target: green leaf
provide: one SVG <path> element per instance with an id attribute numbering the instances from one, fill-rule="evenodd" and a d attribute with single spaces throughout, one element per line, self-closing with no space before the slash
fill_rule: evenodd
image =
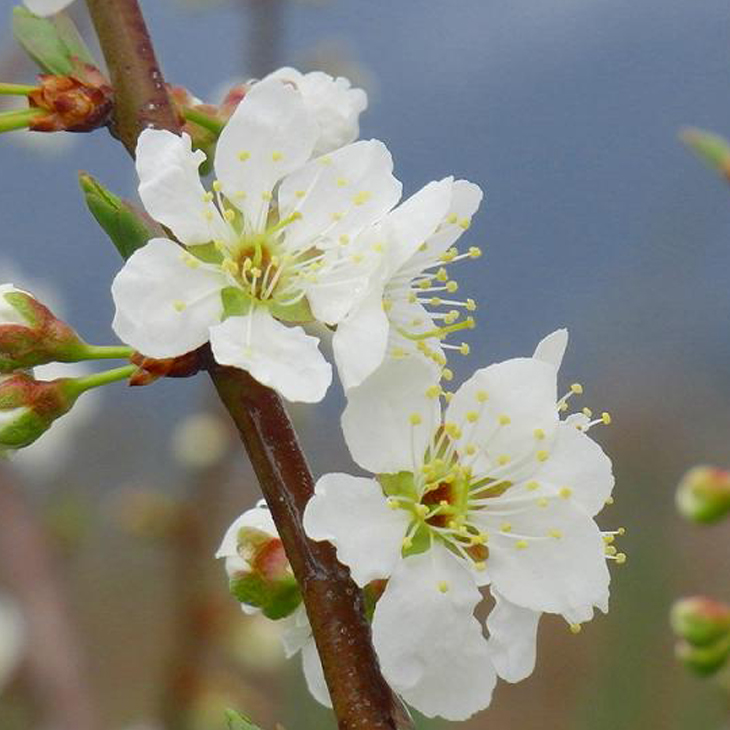
<path id="1" fill-rule="evenodd" d="M 301 593 L 298 585 L 293 576 L 274 581 L 267 580 L 259 574 L 253 572 L 234 576 L 229 583 L 229 589 L 232 595 L 240 602 L 260 609 L 266 617 L 275 620 L 287 617 L 297 609 L 301 602 Z"/>
<path id="2" fill-rule="evenodd" d="M 79 63 L 97 65 L 72 20 L 64 14 L 57 15 L 52 18 L 39 18 L 23 7 L 15 7 L 12 13 L 12 29 L 16 39 L 44 72 L 59 75 L 70 75 L 78 70 Z"/>
<path id="3" fill-rule="evenodd" d="M 225 712 L 229 730 L 261 730 L 261 728 L 253 723 L 249 718 L 233 710 L 229 709 Z"/>
<path id="4" fill-rule="evenodd" d="M 94 217 L 107 234 L 125 260 L 154 237 L 165 237 L 165 233 L 161 226 L 150 219 L 127 202 L 112 193 L 87 173 L 81 173 L 79 177 L 81 187 L 88 207 Z"/>

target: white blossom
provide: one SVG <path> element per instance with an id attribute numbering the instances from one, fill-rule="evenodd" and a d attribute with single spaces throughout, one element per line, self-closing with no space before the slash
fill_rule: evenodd
<path id="1" fill-rule="evenodd" d="M 384 216 L 400 199 L 401 185 L 392 175 L 392 158 L 383 144 L 375 140 L 357 142 L 311 161 L 319 129 L 294 86 L 271 80 L 253 85 L 219 136 L 215 157 L 216 180 L 210 193 L 201 185 L 198 169 L 205 154 L 192 150 L 189 136 L 146 129 L 139 138 L 137 157 L 140 196 L 149 214 L 172 230 L 184 247 L 162 237 L 152 240 L 130 258 L 114 281 L 112 291 L 117 309 L 113 327 L 121 339 L 149 357 L 175 357 L 210 342 L 217 362 L 249 371 L 253 377 L 293 401 L 316 402 L 323 397 L 331 380 L 331 367 L 318 350 L 318 340 L 294 324 L 317 320 L 331 326 L 339 323 L 368 284 L 368 273 L 362 257 L 349 256 L 337 242 L 353 239 Z"/>
<path id="2" fill-rule="evenodd" d="M 377 369 L 386 357 L 420 356 L 438 369 L 444 368 L 447 362 L 444 350 L 456 350 L 466 355 L 470 350 L 466 343 L 454 344 L 442 342 L 451 334 L 474 326 L 474 319 L 469 315 L 461 319 L 463 312 L 473 312 L 476 308 L 475 300 L 455 297 L 459 284 L 448 276 L 447 265 L 463 259 L 474 259 L 482 254 L 477 246 L 462 254 L 453 246 L 468 227 L 483 197 L 480 188 L 472 183 L 450 177 L 429 184 L 395 209 L 379 223 L 366 230 L 351 247 L 354 255 L 364 256 L 375 251 L 380 258 L 372 264 L 369 285 L 349 313 L 339 324 L 333 340 L 334 353 L 340 377 L 346 390 L 360 384 Z"/>
<path id="3" fill-rule="evenodd" d="M 593 422 L 584 413 L 560 419 L 570 396 L 583 390 L 576 384 L 565 398 L 557 398 L 557 373 L 567 341 L 567 332 L 561 329 L 540 343 L 533 357 L 513 359 L 479 370 L 452 395 L 442 417 L 441 390 L 425 361 L 415 358 L 390 360 L 351 393 L 342 421 L 346 440 L 356 463 L 377 475 L 377 480 L 330 473 L 321 478 L 304 514 L 305 529 L 312 539 L 332 541 L 359 586 L 376 579 L 389 579 L 375 610 L 372 635 L 384 671 L 407 701 L 425 714 L 460 720 L 489 704 L 495 672 L 510 682 L 525 678 L 534 668 L 537 621 L 541 612 L 561 614 L 572 626 L 591 619 L 595 607 L 607 611 L 609 578 L 606 557 L 624 558 L 610 544 L 614 533 L 602 533 L 592 519 L 609 497 L 614 483 L 609 459 L 586 432 L 595 422 L 609 422 L 608 413 Z M 497 603 L 488 620 L 489 641 L 472 614 L 481 597 L 478 589 L 488 585 Z"/>
<path id="4" fill-rule="evenodd" d="M 321 71 L 315 71 L 303 74 L 292 67 L 283 67 L 265 77 L 264 81 L 274 79 L 293 85 L 301 93 L 305 106 L 315 120 L 319 131 L 314 147 L 313 155 L 325 154 L 356 140 L 359 135 L 359 115 L 367 108 L 367 96 L 364 90 L 357 88 L 352 88 L 349 80 L 343 77 L 335 78 Z"/>
<path id="5" fill-rule="evenodd" d="M 43 17 L 52 15 L 60 12 L 70 5 L 73 0 L 24 0 L 26 7 L 35 15 Z"/>

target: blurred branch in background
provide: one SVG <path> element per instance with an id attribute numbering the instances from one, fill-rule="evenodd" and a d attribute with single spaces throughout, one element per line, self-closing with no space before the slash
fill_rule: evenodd
<path id="1" fill-rule="evenodd" d="M 23 495 L 4 470 L 0 474 L 0 569 L 10 590 L 20 605 L 24 615 L 28 635 L 25 663 L 30 690 L 35 699 L 34 705 L 42 709 L 43 721 L 58 730 L 102 730 L 86 670 L 85 661 L 79 647 L 66 602 L 56 559 L 42 526 Z"/>
<path id="2" fill-rule="evenodd" d="M 281 51 L 284 19 L 284 0 L 236 0 L 241 4 L 248 15 L 248 37 L 242 45 L 245 56 L 243 60 L 243 67 L 248 77 L 261 78 L 277 68 L 282 55 Z"/>

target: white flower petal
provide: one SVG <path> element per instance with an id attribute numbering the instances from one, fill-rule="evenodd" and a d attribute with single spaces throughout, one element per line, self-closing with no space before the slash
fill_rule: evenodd
<path id="1" fill-rule="evenodd" d="M 515 358 L 479 370 L 459 388 L 446 412 L 446 421 L 456 423 L 463 431 L 458 443 L 460 449 L 465 449 L 469 443 L 486 450 L 481 453 L 482 460 L 492 464 L 504 456 L 513 464 L 524 462 L 528 473 L 539 463 L 535 455 L 545 448 L 543 441 L 548 444 L 558 424 L 556 404 L 557 398 L 557 369 L 550 364 L 531 358 Z M 535 433 L 542 434 L 542 439 L 537 439 Z M 475 413 L 478 420 L 471 421 Z"/>
<path id="2" fill-rule="evenodd" d="M 437 543 L 429 551 L 404 559 L 389 581 L 387 588 L 376 606 L 373 622 L 373 641 L 385 676 L 393 688 L 411 705 L 428 717 L 440 716 L 450 720 L 463 720 L 489 705 L 496 678 L 488 646 L 480 625 L 473 615 L 474 607 L 482 598 L 470 574 L 450 552 Z"/>
<path id="3" fill-rule="evenodd" d="M 0 325 L 19 325 L 27 327 L 29 324 L 19 311 L 13 306 L 9 302 L 4 295 L 16 293 L 26 294 L 32 296 L 26 292 L 16 287 L 13 284 L 9 283 L 0 285 Z"/>
<path id="4" fill-rule="evenodd" d="M 362 467 L 374 473 L 393 473 L 404 470 L 416 471 L 420 468 L 425 451 L 440 420 L 440 405 L 437 398 L 428 398 L 427 391 L 437 383 L 431 368 L 419 359 L 411 358 L 386 360 L 382 366 L 359 386 L 348 391 L 348 403 L 342 415 L 342 426 L 346 442 L 355 461 Z M 421 423 L 414 425 L 411 419 L 416 415 Z"/>
<path id="5" fill-rule="evenodd" d="M 24 3 L 29 10 L 34 14 L 38 16 L 43 17 L 55 14 L 61 11 L 71 4 L 72 0 L 24 0 Z"/>
<path id="6" fill-rule="evenodd" d="M 325 679 L 321 662 L 316 647 L 314 640 L 310 639 L 302 648 L 302 662 L 305 679 L 309 690 L 312 695 L 318 702 L 326 707 L 332 708 L 332 704 Z"/>
<path id="7" fill-rule="evenodd" d="M 521 681 L 531 675 L 535 667 L 537 630 L 541 613 L 520 607 L 506 600 L 497 592 L 492 590 L 495 604 L 486 621 L 489 634 L 488 644 L 491 651 L 492 660 L 498 675 L 506 681 L 513 683 Z"/>
<path id="8" fill-rule="evenodd" d="M 385 253 L 389 272 L 394 273 L 413 256 L 416 252 L 435 232 L 446 216 L 450 206 L 455 185 L 452 176 L 439 181 L 431 182 L 394 209 L 383 222 L 383 232 L 387 242 Z"/>
<path id="9" fill-rule="evenodd" d="M 206 158 L 205 153 L 200 150 L 193 151 L 190 136 L 184 133 L 180 136 L 164 130 L 145 129 L 139 137 L 136 152 L 136 167 L 139 178 L 139 195 L 148 213 L 157 221 L 170 228 L 178 239 L 187 245 L 204 244 L 216 239 L 227 240 L 229 229 L 215 205 L 206 198 L 206 192 L 200 181 L 199 167 Z"/>
<path id="10" fill-rule="evenodd" d="M 264 80 L 274 79 L 293 84 L 302 95 L 305 105 L 316 121 L 319 129 L 319 134 L 313 154 L 317 155 L 324 154 L 354 141 L 359 134 L 359 115 L 367 106 L 367 96 L 362 89 L 352 88 L 348 79 L 341 77 L 334 78 L 325 73 L 318 71 L 302 74 L 294 68 L 284 67 L 267 76 Z"/>
<path id="11" fill-rule="evenodd" d="M 568 486 L 572 491 L 574 500 L 579 504 L 592 516 L 600 512 L 611 494 L 614 484 L 611 461 L 599 445 L 587 434 L 579 430 L 572 423 L 560 422 L 549 458 L 541 463 L 533 478 L 540 482 L 549 482 L 558 488 Z"/>
<path id="12" fill-rule="evenodd" d="M 334 355 L 340 377 L 345 391 L 358 386 L 378 368 L 385 358 L 390 326 L 382 304 L 382 290 L 376 288 L 338 326 L 332 340 Z"/>
<path id="13" fill-rule="evenodd" d="M 207 342 L 209 327 L 220 321 L 223 309 L 220 292 L 227 284 L 226 278 L 217 268 L 200 262 L 178 245 L 166 239 L 152 239 L 148 244 L 134 253 L 114 279 L 112 286 L 112 294 L 116 307 L 113 329 L 121 340 L 147 356 L 161 358 L 177 356 L 193 350 Z"/>
<path id="14" fill-rule="evenodd" d="M 215 555 L 216 558 L 223 558 L 234 557 L 238 555 L 238 543 L 239 533 L 241 529 L 246 527 L 255 529 L 268 534 L 274 538 L 278 538 L 278 532 L 272 518 L 270 511 L 265 507 L 261 507 L 257 506 L 242 513 L 231 525 L 226 532 L 219 548 Z"/>
<path id="15" fill-rule="evenodd" d="M 319 402 L 324 396 L 332 380 L 332 368 L 319 351 L 317 338 L 306 334 L 300 326 L 289 327 L 275 320 L 264 307 L 259 307 L 243 317 L 231 317 L 210 330 L 211 345 L 215 359 L 218 363 L 246 370 L 259 382 L 276 390 L 285 398 L 294 402 Z"/>
<path id="16" fill-rule="evenodd" d="M 335 473 L 322 476 L 316 484 L 315 493 L 307 504 L 304 515 L 304 528 L 311 540 L 327 540 L 335 546 L 339 560 L 350 568 L 353 580 L 362 587 L 374 580 L 387 578 L 401 559 L 402 542 L 411 518 L 405 510 L 394 510 L 390 508 L 378 482 L 372 479 L 351 476 L 346 474 Z"/>
<path id="17" fill-rule="evenodd" d="M 305 607 L 303 602 L 291 615 L 279 620 L 278 623 L 281 628 L 281 638 L 286 658 L 290 658 L 299 651 L 302 650 L 305 645 L 312 640 L 312 633 Z"/>
<path id="18" fill-rule="evenodd" d="M 472 518 L 489 536 L 489 556 L 487 565 L 493 588 L 511 602 L 525 608 L 563 615 L 569 623 L 578 623 L 592 619 L 594 605 L 604 611 L 607 605 L 610 576 L 606 565 L 605 548 L 601 533 L 592 518 L 569 496 L 562 497 L 542 485 L 525 509 L 520 510 L 515 507 L 516 494 L 520 488 L 513 488 L 493 500 L 493 507 L 472 513 Z"/>
<path id="19" fill-rule="evenodd" d="M 560 368 L 568 343 L 568 330 L 563 328 L 555 331 L 541 340 L 536 347 L 533 357 L 551 364 L 557 369 Z"/>
<path id="20" fill-rule="evenodd" d="M 378 140 L 356 142 L 310 162 L 305 166 L 282 181 L 278 196 L 280 210 L 283 219 L 297 212 L 303 217 L 285 231 L 285 245 L 291 250 L 297 250 L 316 243 L 320 248 L 339 244 L 343 235 L 353 240 L 363 229 L 381 219 L 400 199 L 402 184 L 392 175 L 393 165 L 392 158 L 386 146 Z"/>
<path id="21" fill-rule="evenodd" d="M 300 93 L 291 86 L 274 79 L 256 84 L 250 89 L 233 114 L 220 135 L 215 154 L 215 170 L 225 195 L 244 213 L 244 224 L 249 232 L 260 232 L 264 228 L 273 189 L 278 181 L 304 164 L 309 158 L 318 133 L 318 126 L 306 109 Z"/>

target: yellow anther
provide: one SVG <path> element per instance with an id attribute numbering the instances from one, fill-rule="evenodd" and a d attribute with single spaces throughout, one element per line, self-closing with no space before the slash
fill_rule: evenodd
<path id="1" fill-rule="evenodd" d="M 339 177 L 336 182 L 337 186 L 339 187 L 343 187 L 347 185 L 348 183 L 347 179 L 343 177 Z"/>
<path id="2" fill-rule="evenodd" d="M 479 533 L 470 537 L 470 541 L 471 545 L 484 545 L 487 541 L 487 535 L 483 533 Z"/>
<path id="3" fill-rule="evenodd" d="M 469 329 L 474 329 L 476 326 L 476 322 L 474 318 L 470 316 L 465 321 L 466 327 Z"/>
<path id="4" fill-rule="evenodd" d="M 425 242 L 418 247 L 418 250 L 421 252 L 425 252 L 428 248 L 428 244 Z"/>
<path id="5" fill-rule="evenodd" d="M 462 343 L 459 347 L 459 353 L 464 356 L 468 356 L 470 353 L 470 345 L 467 343 Z"/>
<path id="6" fill-rule="evenodd" d="M 444 267 L 440 267 L 435 276 L 436 280 L 442 283 L 448 281 L 448 272 Z"/>
<path id="7" fill-rule="evenodd" d="M 283 153 L 282 153 L 278 151 L 274 151 L 273 153 L 272 151 L 272 161 L 277 162 L 281 161 L 284 157 Z"/>
<path id="8" fill-rule="evenodd" d="M 549 536 L 555 539 L 561 539 L 563 535 L 562 531 L 558 529 L 550 529 L 548 533 Z"/>
<path id="9" fill-rule="evenodd" d="M 548 506 L 549 502 L 549 500 L 545 497 L 542 497 L 538 498 L 537 503 L 539 507 L 544 508 Z"/>
<path id="10" fill-rule="evenodd" d="M 472 221 L 468 218 L 463 218 L 465 219 L 460 220 L 458 225 L 464 230 L 467 230 L 470 226 Z"/>
<path id="11" fill-rule="evenodd" d="M 560 412 L 564 412 L 568 410 L 568 407 L 567 403 L 563 402 L 558 405 L 558 411 Z"/>
<path id="12" fill-rule="evenodd" d="M 546 461 L 549 457 L 549 452 L 545 450 L 540 450 L 536 452 L 536 457 L 538 461 L 542 462 Z"/>
<path id="13" fill-rule="evenodd" d="M 562 487 L 559 491 L 559 496 L 564 499 L 567 499 L 571 497 L 573 492 L 571 488 L 567 487 Z"/>
<path id="14" fill-rule="evenodd" d="M 358 264 L 362 262 L 363 260 L 363 255 L 361 254 L 355 254 L 351 256 L 351 261 L 354 263 Z"/>
<path id="15" fill-rule="evenodd" d="M 446 365 L 447 360 L 445 356 L 441 353 L 437 353 L 433 352 L 431 356 L 433 361 L 442 366 Z M 444 376 L 447 380 L 451 378 Z"/>
<path id="16" fill-rule="evenodd" d="M 606 545 L 604 549 L 605 554 L 610 556 L 614 556 L 616 555 L 618 551 L 616 547 L 612 545 Z"/>
<path id="17" fill-rule="evenodd" d="M 612 421 L 612 419 L 611 415 L 607 412 L 603 412 L 601 415 L 601 419 L 604 425 L 610 425 Z"/>
<path id="18" fill-rule="evenodd" d="M 483 572 L 486 568 L 486 563 L 481 561 L 479 562 L 474 563 L 474 569 L 479 572 Z"/>
<path id="19" fill-rule="evenodd" d="M 584 415 L 589 418 L 591 418 L 593 414 L 592 410 L 588 407 L 584 407 L 582 410 L 583 415 Z"/>
<path id="20" fill-rule="evenodd" d="M 224 212 L 224 217 L 226 221 L 231 222 L 235 219 L 236 215 L 235 211 L 231 209 L 225 209 Z"/>
<path id="21" fill-rule="evenodd" d="M 478 247 L 473 246 L 468 249 L 469 256 L 473 259 L 474 259 L 478 258 L 482 256 L 482 250 Z"/>
<path id="22" fill-rule="evenodd" d="M 616 531 L 618 535 L 622 536 L 626 534 L 626 529 L 623 527 L 621 527 Z"/>
<path id="23" fill-rule="evenodd" d="M 575 383 L 570 386 L 570 388 L 571 392 L 579 395 L 583 393 L 583 386 L 579 383 Z"/>
<path id="24" fill-rule="evenodd" d="M 466 307 L 468 311 L 475 311 L 476 309 L 476 303 L 474 299 L 470 298 L 466 300 Z"/>
<path id="25" fill-rule="evenodd" d="M 210 192 L 206 192 L 203 196 L 203 202 L 208 203 L 212 202 L 214 198 L 213 194 Z"/>
<path id="26" fill-rule="evenodd" d="M 335 221 L 340 221 L 343 217 L 343 213 L 339 212 L 333 212 L 331 215 L 332 220 Z"/>
<path id="27" fill-rule="evenodd" d="M 507 455 L 502 455 L 498 456 L 497 461 L 498 465 L 503 466 L 507 465 L 510 461 L 510 457 Z"/>
<path id="28" fill-rule="evenodd" d="M 452 224 L 456 224 L 458 220 L 458 216 L 455 214 L 450 214 L 446 219 L 447 223 Z"/>
<path id="29" fill-rule="evenodd" d="M 247 193 L 243 190 L 239 190 L 235 192 L 233 197 L 236 199 L 241 200 L 245 199 L 247 197 Z"/>
<path id="30" fill-rule="evenodd" d="M 440 256 L 441 260 L 446 263 L 449 263 L 454 260 L 454 259 L 458 254 L 458 250 L 452 247 Z"/>
<path id="31" fill-rule="evenodd" d="M 371 191 L 361 191 L 353 197 L 352 201 L 356 206 L 362 205 L 371 199 L 372 195 Z"/>
<path id="32" fill-rule="evenodd" d="M 569 629 L 571 633 L 576 634 L 580 633 L 582 629 L 582 625 L 578 623 L 574 623 L 569 625 Z"/>
<path id="33" fill-rule="evenodd" d="M 545 433 L 543 429 L 539 428 L 538 428 L 534 430 L 533 434 L 536 439 L 541 440 L 545 438 Z"/>
<path id="34" fill-rule="evenodd" d="M 466 453 L 468 456 L 472 456 L 476 453 L 477 449 L 477 447 L 472 443 L 471 443 L 467 445 L 466 449 Z"/>
<path id="35" fill-rule="evenodd" d="M 212 184 L 213 190 L 216 192 L 220 192 L 222 189 L 222 183 L 218 180 L 214 180 Z"/>
<path id="36" fill-rule="evenodd" d="M 305 197 L 306 193 L 306 191 L 304 190 L 298 190 L 296 191 L 295 192 L 295 197 L 299 198 L 300 199 Z"/>
<path id="37" fill-rule="evenodd" d="M 618 553 L 615 557 L 615 562 L 618 564 L 623 564 L 627 561 L 627 557 L 625 553 Z"/>
<path id="38" fill-rule="evenodd" d="M 458 289 L 458 282 L 452 280 L 452 281 L 447 282 L 446 286 L 446 290 L 450 293 L 455 293 Z"/>
<path id="39" fill-rule="evenodd" d="M 447 593 L 449 589 L 449 585 L 447 581 L 440 581 L 438 584 L 438 590 L 442 593 Z"/>
<path id="40" fill-rule="evenodd" d="M 476 396 L 477 400 L 479 403 L 483 403 L 487 401 L 489 397 L 487 391 L 483 390 L 478 390 Z"/>
<path id="41" fill-rule="evenodd" d="M 387 313 L 391 311 L 393 306 L 393 302 L 391 300 L 385 299 L 384 299 L 382 303 L 383 311 Z"/>
<path id="42" fill-rule="evenodd" d="M 350 243 L 350 239 L 349 235 L 345 234 L 341 234 L 339 237 L 339 243 L 342 245 L 346 245 Z"/>
<path id="43" fill-rule="evenodd" d="M 522 550 L 527 548 L 528 546 L 528 541 L 526 540 L 519 540 L 515 543 L 515 547 Z"/>
<path id="44" fill-rule="evenodd" d="M 410 421 L 411 425 L 415 425 L 413 426 L 420 425 L 422 422 L 422 418 L 420 414 L 416 413 L 412 413 L 410 416 Z"/>
<path id="45" fill-rule="evenodd" d="M 614 498 L 609 496 L 605 501 L 605 505 L 609 506 L 614 504 Z"/>
<path id="46" fill-rule="evenodd" d="M 503 426 L 508 425 L 512 422 L 511 421 L 510 417 L 505 414 L 503 414 L 498 417 L 499 424 Z"/>
<path id="47" fill-rule="evenodd" d="M 438 385 L 431 385 L 426 391 L 427 397 L 432 398 L 437 398 L 441 393 L 441 387 Z"/>
<path id="48" fill-rule="evenodd" d="M 535 491 L 539 488 L 539 484 L 538 482 L 533 480 L 529 482 L 525 485 L 527 490 L 531 491 Z"/>
<path id="49" fill-rule="evenodd" d="M 247 151 L 243 151 L 239 152 L 238 157 L 239 161 L 243 162 L 249 159 L 250 159 L 251 154 Z"/>
<path id="50" fill-rule="evenodd" d="M 373 243 L 372 250 L 378 253 L 382 253 L 383 249 L 384 248 L 382 242 L 378 242 L 374 244 Z"/>
<path id="51" fill-rule="evenodd" d="M 603 536 L 603 539 L 604 543 L 609 544 L 613 543 L 615 540 L 615 536 L 612 534 L 608 534 Z"/>
<path id="52" fill-rule="evenodd" d="M 186 306 L 185 302 L 184 302 L 180 300 L 177 300 L 173 302 L 173 306 L 174 308 L 177 312 L 181 312 L 185 310 Z"/>
<path id="53" fill-rule="evenodd" d="M 500 526 L 500 530 L 505 533 L 507 533 L 511 532 L 512 528 L 512 527 L 511 523 L 507 522 L 505 522 Z"/>
<path id="54" fill-rule="evenodd" d="M 453 373 L 449 368 L 443 368 L 441 374 L 444 380 L 449 381 L 450 381 L 454 378 Z"/>
<path id="55" fill-rule="evenodd" d="M 434 297 L 429 300 L 430 305 L 436 307 L 441 306 L 442 302 L 441 298 L 437 297 Z"/>
<path id="56" fill-rule="evenodd" d="M 443 320 L 445 324 L 450 325 L 457 321 L 460 315 L 459 310 L 451 310 L 444 316 Z"/>
<path id="57" fill-rule="evenodd" d="M 477 421 L 479 417 L 479 416 L 478 412 L 474 411 L 470 411 L 466 413 L 466 418 L 468 422 L 473 423 Z"/>

